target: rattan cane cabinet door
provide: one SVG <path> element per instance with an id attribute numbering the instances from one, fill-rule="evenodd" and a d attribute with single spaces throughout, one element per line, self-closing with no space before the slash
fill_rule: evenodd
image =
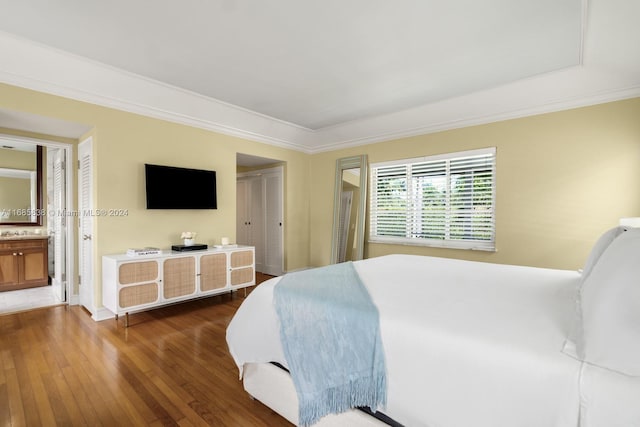
<path id="1" fill-rule="evenodd" d="M 204 255 L 200 258 L 200 291 L 205 292 L 226 287 L 227 283 L 227 253 L 216 253 L 218 254 Z"/>
<path id="2" fill-rule="evenodd" d="M 165 299 L 170 299 L 194 294 L 196 291 L 196 259 L 193 255 L 189 257 L 170 258 L 163 261 L 163 290 Z"/>
<path id="3" fill-rule="evenodd" d="M 254 250 L 245 250 L 234 251 L 230 255 L 230 265 L 231 269 L 230 276 L 230 282 L 231 286 L 253 283 L 255 280 L 254 257 Z"/>
<path id="4" fill-rule="evenodd" d="M 119 266 L 118 271 L 119 292 L 118 301 L 118 307 L 124 309 L 156 302 L 159 296 L 158 287 L 158 264 L 156 260 L 147 261 L 124 263 Z"/>

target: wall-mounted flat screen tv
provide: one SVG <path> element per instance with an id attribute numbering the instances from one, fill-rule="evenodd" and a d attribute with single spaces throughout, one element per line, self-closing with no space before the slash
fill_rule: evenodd
<path id="1" fill-rule="evenodd" d="M 217 209 L 216 178 L 216 172 L 209 170 L 192 169 L 149 164 L 145 164 L 146 205 L 148 209 Z"/>

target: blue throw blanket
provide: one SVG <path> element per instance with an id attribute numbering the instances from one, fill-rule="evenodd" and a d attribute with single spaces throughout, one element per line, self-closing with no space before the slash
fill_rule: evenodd
<path id="1" fill-rule="evenodd" d="M 274 303 L 280 322 L 280 332 L 283 349 L 296 390 L 299 402 L 299 426 L 311 425 L 326 414 L 343 412 L 353 407 L 366 406 L 373 410 L 386 403 L 386 378 L 384 357 L 380 333 L 378 312 L 351 262 L 291 273 L 284 276 L 274 288 Z"/>

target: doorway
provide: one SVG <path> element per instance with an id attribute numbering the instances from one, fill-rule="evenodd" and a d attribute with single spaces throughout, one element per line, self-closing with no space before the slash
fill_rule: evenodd
<path id="1" fill-rule="evenodd" d="M 40 176 L 40 184 L 30 198 L 42 200 L 38 208 L 32 210 L 39 218 L 32 217 L 29 223 L 12 222 L 10 226 L 0 227 L 4 240 L 12 241 L 25 240 L 43 241 L 42 258 L 33 257 L 32 261 L 39 258 L 38 265 L 44 264 L 42 268 L 46 283 L 37 283 L 35 287 L 0 292 L 0 314 L 22 311 L 43 307 L 69 303 L 70 289 L 69 271 L 73 271 L 73 260 L 69 253 L 72 249 L 68 243 L 72 231 L 70 225 L 70 217 L 67 213 L 71 211 L 71 204 L 68 196 L 71 192 L 71 181 L 70 172 L 66 166 L 71 162 L 72 145 L 45 140 L 1 134 L 0 141 L 5 149 L 28 152 L 42 151 L 44 158 L 37 171 Z M 2 156 L 6 159 L 11 156 Z"/>
<path id="2" fill-rule="evenodd" d="M 255 247 L 255 271 L 274 276 L 282 275 L 284 271 L 284 247 L 283 182 L 284 166 L 278 160 L 238 154 L 237 160 L 238 164 L 236 200 L 237 204 L 236 217 L 236 239 L 237 243 Z"/>

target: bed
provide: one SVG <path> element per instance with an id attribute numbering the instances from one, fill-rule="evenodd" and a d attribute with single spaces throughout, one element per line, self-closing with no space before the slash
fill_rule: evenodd
<path id="1" fill-rule="evenodd" d="M 640 283 L 636 285 L 640 272 L 640 229 L 626 231 L 619 227 L 606 232 L 594 247 L 583 272 L 495 264 L 411 255 L 392 255 L 353 262 L 354 267 L 379 311 L 380 331 L 384 348 L 388 388 L 386 405 L 377 409 L 391 425 L 442 427 L 529 427 L 593 427 L 640 426 Z M 227 341 L 247 391 L 293 423 L 298 423 L 295 388 L 286 370 L 287 364 L 280 339 L 279 322 L 273 303 L 273 292 L 281 277 L 260 284 L 241 305 L 227 329 Z M 383 425 L 380 421 L 354 408 L 347 412 L 322 418 L 316 425 Z"/>

